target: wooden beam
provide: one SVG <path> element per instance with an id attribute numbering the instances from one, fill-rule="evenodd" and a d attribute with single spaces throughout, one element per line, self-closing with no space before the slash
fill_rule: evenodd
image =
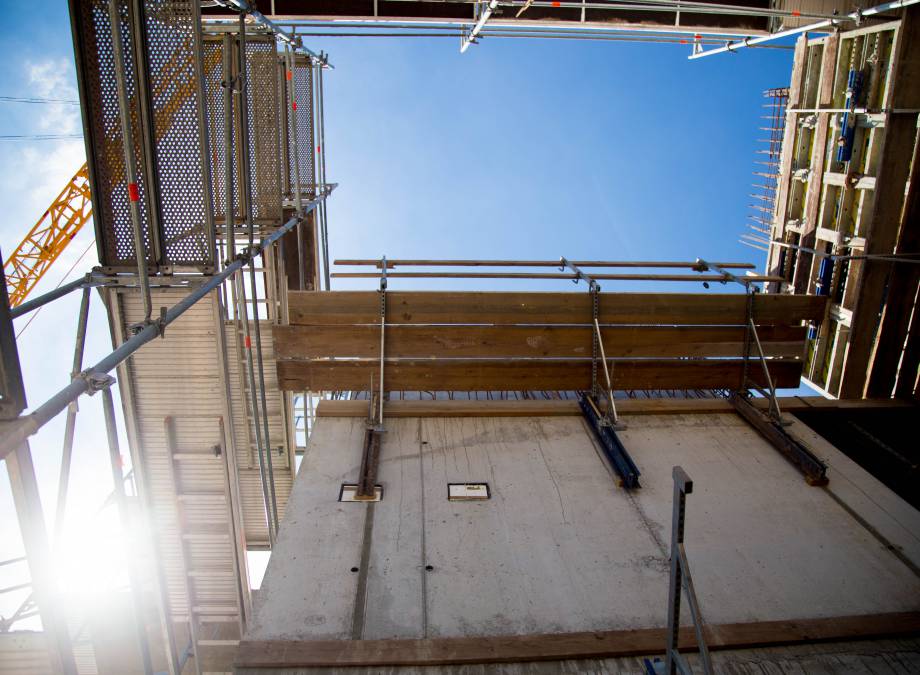
<path id="1" fill-rule="evenodd" d="M 865 254 L 889 254 L 894 251 L 899 235 L 906 186 L 917 136 L 916 115 L 892 114 L 888 119 L 878 168 L 873 212 L 866 236 Z M 839 396 L 851 398 L 865 396 L 871 358 L 874 353 L 887 285 L 892 263 L 875 260 L 864 260 L 858 282 L 858 291 L 845 358 Z M 906 10 L 898 32 L 896 52 L 893 56 L 889 79 L 892 92 L 884 104 L 889 108 L 920 108 L 920 9 L 912 8 Z M 886 350 L 891 345 L 881 345 Z"/>
<path id="2" fill-rule="evenodd" d="M 530 292 L 412 292 L 392 291 L 387 293 L 387 324 L 590 324 L 592 315 L 591 299 L 588 293 Z M 746 296 L 742 294 L 601 293 L 599 299 L 599 320 L 601 324 L 723 325 L 743 325 L 746 321 Z M 379 324 L 380 314 L 379 294 L 375 291 L 338 291 L 334 292 L 290 292 L 288 296 L 290 325 L 326 325 Z M 802 321 L 824 318 L 825 297 L 760 294 L 754 298 L 754 316 L 759 325 L 794 325 Z"/>
<path id="3" fill-rule="evenodd" d="M 900 263 L 892 267 L 874 355 L 871 361 L 871 370 L 866 390 L 867 396 L 874 397 L 890 396 L 895 392 L 897 381 L 916 383 L 918 363 L 915 349 L 907 350 L 906 346 L 912 318 L 916 322 L 918 309 L 917 303 L 918 287 L 920 283 L 920 264 Z M 896 254 L 910 254 L 920 251 L 920 140 L 914 144 L 908 193 L 906 199 L 900 232 L 895 249 Z"/>
<path id="4" fill-rule="evenodd" d="M 429 666 L 455 664 L 506 663 L 577 659 L 612 658 L 659 654 L 664 650 L 666 629 L 648 628 L 572 633 L 420 639 L 265 641 L 242 641 L 234 666 L 240 669 L 267 668 Z M 706 625 L 704 634 L 709 650 L 745 649 L 772 646 L 906 636 L 920 634 L 920 612 L 899 613 Z M 697 649 L 692 627 L 681 627 L 678 648 L 690 651 Z"/>
<path id="5" fill-rule="evenodd" d="M 587 326 L 515 326 L 399 325 L 387 329 L 385 351 L 388 358 L 498 358 L 554 358 L 591 357 L 593 330 Z M 622 326 L 601 329 L 607 357 L 741 357 L 744 353 L 745 328 L 720 326 L 702 327 L 672 326 Z M 371 325 L 343 326 L 277 326 L 273 327 L 273 342 L 276 359 L 355 358 L 380 358 L 380 327 Z M 803 357 L 805 328 L 801 326 L 767 326 L 757 331 L 767 356 Z"/>
<path id="6" fill-rule="evenodd" d="M 581 416 L 582 412 L 575 399 L 486 400 L 441 399 L 437 400 L 393 400 L 384 403 L 384 418 L 444 417 L 448 418 L 471 417 L 530 417 Z M 735 408 L 724 398 L 625 398 L 616 400 L 619 415 L 710 414 L 736 413 Z M 847 400 L 826 399 L 822 397 L 779 397 L 781 411 L 788 413 L 804 410 L 825 409 L 823 410 L 914 408 L 908 401 L 888 399 L 878 400 L 865 399 Z M 321 400 L 316 410 L 316 417 L 367 417 L 368 405 L 367 400 Z M 758 409 L 767 409 L 766 399 L 754 399 L 750 402 Z"/>
<path id="7" fill-rule="evenodd" d="M 492 391 L 557 390 L 562 391 L 585 390 L 591 387 L 591 360 L 530 360 L 429 360 L 399 361 L 387 364 L 385 381 L 386 391 Z M 716 359 L 712 360 L 647 360 L 614 361 L 611 377 L 613 389 L 699 389 L 736 388 L 741 385 L 743 360 Z M 291 391 L 320 391 L 367 390 L 379 367 L 378 361 L 306 361 L 278 360 L 277 370 L 280 389 Z M 802 361 L 775 360 L 770 362 L 770 372 L 776 386 L 782 388 L 799 386 Z M 749 367 L 749 379 L 765 387 L 762 370 L 756 362 Z"/>

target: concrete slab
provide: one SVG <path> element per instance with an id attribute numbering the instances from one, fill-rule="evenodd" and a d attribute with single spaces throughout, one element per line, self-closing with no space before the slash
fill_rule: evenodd
<path id="1" fill-rule="evenodd" d="M 664 625 L 674 465 L 680 463 L 695 481 L 695 492 L 688 499 L 687 550 L 704 614 L 713 623 L 920 610 L 920 578 L 840 503 L 841 496 L 805 484 L 798 472 L 737 415 L 633 416 L 621 436 L 642 472 L 642 488 L 632 494 L 617 488 L 581 418 L 409 418 L 388 420 L 378 477 L 385 489 L 383 501 L 374 505 L 337 503 L 340 484 L 357 480 L 364 420 L 354 418 L 319 418 L 299 474 L 247 639 L 395 638 L 494 635 L 650 627 Z M 483 502 L 448 502 L 448 482 L 488 482 L 493 498 Z M 363 557 L 369 563 L 357 573 L 349 572 Z"/>

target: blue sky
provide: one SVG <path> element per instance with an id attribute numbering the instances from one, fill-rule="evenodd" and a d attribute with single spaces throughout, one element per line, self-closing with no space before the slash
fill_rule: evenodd
<path id="1" fill-rule="evenodd" d="M 332 257 L 528 258 L 684 259 L 743 260 L 763 265 L 762 254 L 737 243 L 745 223 L 764 89 L 788 84 L 792 52 L 780 50 L 750 50 L 689 62 L 689 46 L 485 39 L 462 56 L 451 39 L 336 39 L 311 40 L 310 47 L 329 51 L 335 69 L 325 75 L 327 173 L 340 187 L 328 205 Z M 76 98 L 70 28 L 65 1 L 26 3 L 3 0 L 4 21 L 0 31 L 0 95 Z M 82 141 L 0 142 L 0 199 L 5 207 L 0 226 L 0 247 L 6 257 L 84 160 Z M 31 403 L 38 404 L 68 382 L 78 299 L 75 295 L 40 313 L 19 342 Z M 74 522 L 91 515 L 111 489 L 98 398 L 81 400 L 74 471 Z M 77 107 L 0 103 L 1 134 L 72 133 L 80 131 Z M 63 414 L 32 441 L 47 514 L 52 514 L 63 424 Z M 91 230 L 80 234 L 35 292 L 53 287 L 73 264 L 78 275 L 95 264 Z M 15 555 L 18 537 L 7 480 L 0 477 L 0 559 Z M 105 314 L 95 297 L 86 361 L 93 362 L 111 347 Z M 569 290 L 568 282 L 507 283 L 518 289 Z M 337 288 L 369 288 L 367 280 L 333 285 Z M 631 290 L 637 287 L 607 283 L 604 290 Z M 391 288 L 419 287 L 406 281 L 393 281 Z M 666 290 L 703 290 L 670 284 Z M 471 282 L 450 287 L 485 287 Z"/>

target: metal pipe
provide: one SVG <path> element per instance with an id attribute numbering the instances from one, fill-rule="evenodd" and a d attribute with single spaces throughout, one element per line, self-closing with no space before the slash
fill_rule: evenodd
<path id="1" fill-rule="evenodd" d="M 319 143 L 320 152 L 319 162 L 321 170 L 321 178 L 320 185 L 325 186 L 326 182 L 325 143 L 324 134 L 325 130 L 324 121 L 323 66 L 319 66 L 318 71 L 318 84 L 317 89 L 318 93 L 319 111 L 318 115 L 319 123 Z M 327 290 L 331 290 L 328 248 L 328 234 L 327 205 L 324 200 L 319 210 L 321 234 L 322 244 L 324 275 Z"/>
<path id="2" fill-rule="evenodd" d="M 93 282 L 93 278 L 91 274 L 87 274 L 79 279 L 78 279 L 63 285 L 31 300 L 24 302 L 16 307 L 10 308 L 10 317 L 14 319 L 18 318 L 55 300 L 68 294 L 77 289 L 94 285 L 99 285 L 103 282 Z"/>
<path id="3" fill-rule="evenodd" d="M 482 10 L 478 20 L 461 44 L 460 51 L 462 53 L 466 52 L 475 39 L 479 34 L 499 4 L 498 0 L 489 0 L 489 4 Z"/>
<path id="4" fill-rule="evenodd" d="M 236 309 L 238 320 L 242 321 L 244 329 L 244 349 L 249 387 L 249 404 L 252 421 L 252 429 L 255 437 L 258 462 L 270 545 L 274 546 L 274 521 L 272 515 L 271 502 L 266 471 L 261 432 L 254 366 L 251 351 L 251 340 L 248 313 L 245 301 L 244 286 L 242 275 L 235 279 L 237 303 Z"/>
<path id="5" fill-rule="evenodd" d="M 640 9 L 634 5 L 651 4 L 667 6 L 669 12 L 688 10 L 688 13 L 701 14 L 722 14 L 772 17 L 832 18 L 826 14 L 804 13 L 800 15 L 788 10 L 749 7 L 727 4 L 710 4 L 696 0 L 689 0 L 685 3 L 681 0 L 630 0 L 626 2 L 587 2 L 583 0 L 556 1 L 546 0 L 533 1 L 517 0 L 504 0 L 490 4 L 504 7 L 525 9 L 531 7 L 561 10 L 570 9 L 580 10 L 584 9 L 607 10 Z M 396 2 L 414 2 L 418 0 L 392 0 Z M 473 0 L 470 4 L 480 4 L 484 0 Z"/>
<path id="6" fill-rule="evenodd" d="M 293 34 L 289 33 L 249 4 L 246 0 L 214 0 L 220 5 L 226 8 L 240 12 L 242 14 L 249 14 L 253 19 L 276 35 L 276 37 L 295 49 L 299 49 L 316 61 L 322 62 L 320 57 L 309 49 L 303 46 L 302 41 Z"/>
<path id="7" fill-rule="evenodd" d="M 296 89 L 294 79 L 296 74 L 294 61 L 290 47 L 286 47 L 285 51 L 286 75 L 288 94 L 288 101 L 292 118 L 291 133 L 292 157 L 294 169 L 294 201 L 297 214 L 302 217 L 302 202 L 298 136 L 298 118 L 295 93 Z M 303 291 L 306 287 L 305 278 L 303 229 L 306 223 L 301 222 L 296 229 L 297 237 L 298 272 L 299 290 Z M 289 167 L 286 167 L 286 172 L 289 172 Z"/>
<path id="8" fill-rule="evenodd" d="M 498 279 L 559 279 L 576 280 L 578 275 L 559 273 L 538 274 L 534 273 L 488 273 L 466 272 L 455 273 L 449 272 L 392 272 L 388 276 L 394 278 L 465 278 Z M 727 280 L 724 275 L 709 275 L 703 274 L 693 275 L 613 274 L 596 274 L 592 277 L 598 280 L 643 281 L 706 282 L 722 282 Z M 338 272 L 330 275 L 335 278 L 380 278 L 380 273 L 372 272 Z M 783 281 L 782 277 L 762 275 L 752 275 L 743 277 L 749 282 L 764 282 Z"/>
<path id="9" fill-rule="evenodd" d="M 803 26 L 786 30 L 755 38 L 748 38 L 727 44 L 723 47 L 691 54 L 688 58 L 692 60 L 720 53 L 737 51 L 739 49 L 803 33 L 819 31 L 826 28 L 835 27 L 846 21 L 860 23 L 863 19 L 917 4 L 920 0 L 896 0 L 862 10 L 857 10 L 849 14 L 834 18 L 823 20 Z"/>
<path id="10" fill-rule="evenodd" d="M 225 35 L 222 42 L 223 54 L 224 82 L 224 102 L 225 106 L 224 117 L 225 169 L 224 184 L 226 204 L 225 209 L 225 261 L 232 260 L 235 255 L 235 212 L 233 182 L 234 166 L 233 127 L 233 86 L 234 79 L 232 75 L 233 63 L 232 55 L 233 43 L 229 35 Z"/>
<path id="11" fill-rule="evenodd" d="M 134 152 L 134 145 L 129 108 L 122 41 L 120 13 L 117 0 L 109 0 L 109 10 L 113 49 L 113 55 L 120 123 L 125 163 L 125 175 L 127 194 L 129 201 L 135 252 L 137 260 L 138 276 L 142 294 L 145 315 L 144 322 L 149 324 L 152 313 L 152 306 L 147 268 L 146 249 L 144 245 L 142 227 Z"/>
<path id="12" fill-rule="evenodd" d="M 124 535 L 127 536 L 133 529 L 128 519 L 127 504 L 122 467 L 111 386 L 105 386 L 102 390 L 102 398 L 104 418 L 109 451 L 110 464 L 114 486 L 114 494 Z M 148 675 L 154 675 L 147 633 L 142 591 L 134 552 L 128 549 L 126 540 L 124 544 L 128 558 L 128 568 L 138 642 L 144 671 Z"/>
<path id="13" fill-rule="evenodd" d="M 205 230 L 205 236 L 208 247 L 208 254 L 212 262 L 213 269 L 219 269 L 219 256 L 216 245 L 216 229 L 214 215 L 213 185 L 212 164 L 208 156 L 211 145 L 210 141 L 209 128 L 205 106 L 205 95 L 206 89 L 204 67 L 204 51 L 202 35 L 200 2 L 192 2 L 193 14 L 192 19 L 194 34 L 194 66 L 197 88 L 197 116 L 199 128 L 200 162 L 203 180 L 202 190 Z"/>
<path id="14" fill-rule="evenodd" d="M 248 93 L 248 82 L 246 68 L 246 39 L 245 16 L 240 13 L 239 22 L 239 47 L 237 57 L 237 73 L 240 115 L 240 144 L 239 155 L 241 168 L 240 172 L 243 214 L 248 230 L 248 245 L 251 249 L 253 244 L 254 232 L 251 177 L 251 160 L 249 152 Z"/>
<path id="15" fill-rule="evenodd" d="M 272 449 L 270 440 L 267 405 L 267 399 L 265 387 L 264 363 L 262 349 L 260 321 L 258 314 L 258 305 L 256 295 L 255 256 L 249 262 L 250 276 L 250 281 L 252 292 L 252 305 L 256 358 L 258 377 L 258 389 L 260 401 L 267 469 L 270 492 L 270 502 L 271 508 L 269 514 L 274 524 L 275 535 L 280 524 L 278 514 L 271 453 Z"/>
<path id="16" fill-rule="evenodd" d="M 108 373 L 142 346 L 159 336 L 163 330 L 202 298 L 218 287 L 247 263 L 250 255 L 255 254 L 271 245 L 295 226 L 299 220 L 294 218 L 263 239 L 252 252 L 241 254 L 219 273 L 210 277 L 187 296 L 165 311 L 161 322 L 146 325 L 137 333 L 124 342 L 116 349 L 93 366 L 83 372 L 81 376 L 62 389 L 28 415 L 21 417 L 10 425 L 0 440 L 0 460 L 6 457 L 19 445 L 62 411 L 72 401 L 94 388 L 93 377 Z M 335 185 L 328 185 L 324 192 L 305 205 L 305 213 L 309 213 L 334 189 Z"/>
<path id="17" fill-rule="evenodd" d="M 76 417 L 78 410 L 77 402 L 73 401 L 68 407 L 59 480 L 53 541 L 55 545 L 60 544 L 64 523 L 72 456 Z M 79 314 L 77 331 L 71 375 L 72 379 L 78 377 L 82 369 L 82 364 L 88 320 L 89 306 L 91 295 L 91 288 L 84 288 Z"/>
<path id="18" fill-rule="evenodd" d="M 397 259 L 386 261 L 387 267 L 409 266 L 426 267 L 430 266 L 495 267 L 560 267 L 560 260 L 449 260 Z M 688 262 L 655 261 L 566 261 L 570 265 L 578 267 L 683 268 L 697 269 L 700 261 Z M 358 266 L 374 266 L 380 269 L 381 263 L 380 259 L 337 259 L 333 262 L 337 265 Z M 755 265 L 751 263 L 725 263 L 719 262 L 710 264 L 729 269 L 754 269 Z"/>
<path id="19" fill-rule="evenodd" d="M 263 473 L 263 481 L 267 476 L 269 485 L 273 485 L 273 478 L 266 398 L 264 388 L 264 369 L 256 293 L 255 260 L 258 253 L 254 253 L 249 261 L 253 319 L 255 330 L 250 332 L 249 320 L 245 305 L 245 301 L 241 299 L 241 306 L 245 329 L 248 364 L 256 435 L 261 468 L 262 460 L 262 449 L 266 451 L 267 474 Z M 248 111 L 248 81 L 245 75 L 246 61 L 245 15 L 241 12 L 239 37 L 240 43 L 239 62 L 241 126 L 241 146 L 240 150 L 245 216 L 248 228 L 248 246 L 252 250 L 254 239 L 254 222 L 251 173 L 251 157 L 249 151 L 248 124 L 246 119 Z M 268 512 L 270 541 L 273 546 L 278 523 L 277 510 L 274 492 L 272 489 L 269 493 Z M 261 411 L 256 400 L 256 390 L 251 351 L 251 332 L 255 333 L 256 362 L 258 366 Z M 260 414 L 264 433 L 264 444 L 259 441 L 263 433 L 259 430 Z M 239 288 L 242 294 L 244 289 L 240 279 Z M 300 223 L 300 215 L 295 220 Z"/>

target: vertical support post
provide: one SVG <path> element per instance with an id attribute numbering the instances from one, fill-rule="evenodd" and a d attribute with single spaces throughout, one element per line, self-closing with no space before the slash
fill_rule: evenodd
<path id="1" fill-rule="evenodd" d="M 146 248 L 144 244 L 137 181 L 137 172 L 134 154 L 134 145 L 125 75 L 125 69 L 121 30 L 121 18 L 117 0 L 109 0 L 109 10 L 113 47 L 114 68 L 116 77 L 119 118 L 122 135 L 125 164 L 125 177 L 132 224 L 135 251 L 137 259 L 138 278 L 142 294 L 145 315 L 144 322 L 150 323 L 152 311 L 146 256 Z"/>
<path id="2" fill-rule="evenodd" d="M 693 482 L 681 466 L 674 466 L 672 472 L 674 483 L 671 543 L 670 574 L 665 674 L 674 675 L 679 671 L 683 675 L 689 675 L 692 671 L 679 652 L 679 634 L 681 599 L 682 590 L 686 590 L 693 620 L 703 672 L 709 675 L 713 672 L 710 656 L 703 634 L 703 619 L 695 593 L 684 548 L 684 532 L 686 495 L 693 492 Z"/>
<path id="3" fill-rule="evenodd" d="M 378 408 L 377 415 L 377 426 L 382 428 L 383 424 L 383 410 L 385 393 L 384 382 L 385 342 L 386 308 L 387 272 L 387 265 L 386 258 L 384 255 L 381 260 L 380 295 L 380 355 Z"/>
<path id="4" fill-rule="evenodd" d="M 257 451 L 270 546 L 274 547 L 275 535 L 275 529 L 271 506 L 272 502 L 270 494 L 263 450 L 262 435 L 254 366 L 252 354 L 252 343 L 250 333 L 249 320 L 245 300 L 242 275 L 237 275 L 234 279 L 236 287 L 237 304 L 235 309 L 238 317 L 244 328 L 244 349 L 248 380 L 250 410 Z"/>
<path id="5" fill-rule="evenodd" d="M 108 443 L 110 464 L 114 486 L 114 493 L 124 536 L 128 536 L 132 529 L 128 517 L 127 504 L 119 445 L 111 386 L 104 386 L 101 392 L 102 396 L 104 418 Z M 142 590 L 134 552 L 128 551 L 128 564 L 138 643 L 144 672 L 148 675 L 153 675 L 153 670 L 147 634 Z M 113 379 L 108 384 L 114 384 Z"/>
<path id="6" fill-rule="evenodd" d="M 318 69 L 318 82 L 317 86 L 319 131 L 318 140 L 319 155 L 320 181 L 321 189 L 325 191 L 326 179 L 324 126 L 323 64 L 321 62 Z M 327 205 L 324 199 L 318 214 L 320 226 L 323 255 L 323 265 L 326 289 L 331 291 L 328 249 L 328 236 Z"/>
<path id="7" fill-rule="evenodd" d="M 295 184 L 293 188 L 294 200 L 297 216 L 302 219 L 297 226 L 298 280 L 298 287 L 302 292 L 306 287 L 305 276 L 303 232 L 304 228 L 300 170 L 298 139 L 297 106 L 296 96 L 294 59 L 290 46 L 285 47 L 285 66 L 286 74 L 285 78 L 288 94 L 288 102 L 290 107 L 289 114 L 292 120 L 291 131 L 291 144 L 293 148 L 292 157 L 294 168 L 294 178 Z"/>
<path id="8" fill-rule="evenodd" d="M 222 41 L 224 80 L 223 79 L 225 114 L 224 123 L 225 165 L 224 185 L 226 202 L 225 211 L 225 261 L 231 261 L 235 255 L 235 226 L 233 170 L 234 166 L 233 125 L 234 110 L 233 101 L 234 84 L 232 51 L 233 47 L 233 42 L 229 34 L 225 34 Z"/>
<path id="9" fill-rule="evenodd" d="M 674 480 L 671 543 L 670 574 L 668 605 L 666 660 L 666 674 L 673 675 L 677 674 L 677 665 L 675 657 L 678 652 L 678 643 L 681 601 L 682 573 L 678 551 L 678 547 L 683 544 L 684 538 L 685 507 L 686 495 L 692 493 L 693 485 L 692 481 L 680 466 L 674 466 L 672 473 Z"/>
<path id="10" fill-rule="evenodd" d="M 19 525 L 33 586 L 33 590 L 47 640 L 49 657 L 53 672 L 68 675 L 77 675 L 70 636 L 65 619 L 61 616 L 54 600 L 53 580 L 50 567 L 51 553 L 29 444 L 26 440 L 5 458 Z"/>
<path id="11" fill-rule="evenodd" d="M 201 167 L 203 182 L 202 190 L 203 194 L 205 234 L 211 265 L 214 270 L 219 270 L 219 262 L 216 245 L 216 230 L 214 216 L 213 179 L 211 164 L 209 160 L 208 151 L 210 147 L 209 129 L 205 107 L 205 93 L 204 52 L 202 34 L 200 2 L 193 2 L 194 46 L 194 66 L 197 89 L 197 119 L 198 117 Z"/>
<path id="12" fill-rule="evenodd" d="M 54 531 L 54 544 L 59 545 L 62 536 L 65 517 L 70 472 L 71 466 L 76 417 L 78 410 L 78 403 L 75 399 L 68 405 L 62 456 L 59 480 Z M 71 375 L 72 379 L 78 377 L 82 369 L 82 365 L 91 295 L 91 288 L 84 288 L 80 306 L 77 331 Z"/>

